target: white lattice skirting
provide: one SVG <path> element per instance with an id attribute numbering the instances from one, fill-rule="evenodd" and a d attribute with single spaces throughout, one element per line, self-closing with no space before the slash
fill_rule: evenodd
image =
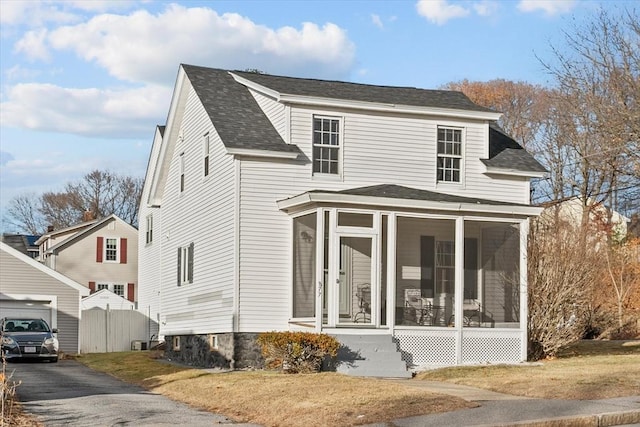
<path id="1" fill-rule="evenodd" d="M 416 369 L 443 366 L 495 363 L 518 363 L 522 361 L 522 350 L 526 343 L 522 342 L 522 335 L 519 331 L 509 330 L 494 330 L 489 331 L 467 330 L 460 331 L 452 329 L 440 330 L 396 330 L 394 335 L 398 343 L 403 359 L 410 368 Z M 460 348 L 457 347 L 457 335 L 461 333 Z"/>

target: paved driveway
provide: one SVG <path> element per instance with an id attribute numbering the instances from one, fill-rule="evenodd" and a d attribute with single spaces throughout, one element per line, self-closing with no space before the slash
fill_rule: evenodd
<path id="1" fill-rule="evenodd" d="M 36 416 L 47 426 L 69 425 L 74 426 L 160 426 L 164 425 L 207 426 L 215 424 L 233 424 L 225 417 L 194 409 L 186 405 L 171 400 L 163 396 L 151 393 L 139 387 L 125 383 L 105 374 L 98 373 L 77 362 L 70 360 L 62 360 L 57 363 L 28 362 L 10 363 L 7 367 L 8 374 L 13 372 L 13 379 L 22 382 L 17 388 L 17 393 L 26 411 Z"/>

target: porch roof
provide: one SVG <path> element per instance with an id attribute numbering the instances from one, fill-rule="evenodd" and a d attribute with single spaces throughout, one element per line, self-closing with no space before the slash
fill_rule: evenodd
<path id="1" fill-rule="evenodd" d="M 297 210 L 309 205 L 322 203 L 379 206 L 393 209 L 397 208 L 462 212 L 500 214 L 524 216 L 538 216 L 543 208 L 522 204 L 517 204 L 491 200 L 466 197 L 418 189 L 392 184 L 381 184 L 338 191 L 320 190 L 312 190 L 277 202 L 279 209 L 286 211 Z"/>

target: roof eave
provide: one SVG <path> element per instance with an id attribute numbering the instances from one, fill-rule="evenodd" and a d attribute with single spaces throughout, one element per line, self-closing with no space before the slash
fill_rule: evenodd
<path id="1" fill-rule="evenodd" d="M 485 165 L 485 173 L 489 174 L 498 175 L 513 176 L 533 178 L 544 178 L 548 172 L 542 171 L 520 170 L 508 168 L 504 168 L 492 167 Z"/>
<path id="2" fill-rule="evenodd" d="M 495 121 L 501 117 L 503 113 L 458 109 L 407 105 L 348 100 L 344 100 L 333 98 L 325 98 L 308 96 L 284 94 L 280 94 L 279 101 L 288 104 L 297 104 L 324 107 L 351 108 L 390 113 L 399 113 L 451 117 L 458 118 Z"/>
<path id="3" fill-rule="evenodd" d="M 296 209 L 308 204 L 315 203 L 337 203 L 361 205 L 386 206 L 394 208 L 417 209 L 423 210 L 427 209 L 432 210 L 456 212 L 468 212 L 524 216 L 537 216 L 541 213 L 543 209 L 535 206 L 515 205 L 494 205 L 474 203 L 441 202 L 435 201 L 393 198 L 343 194 L 335 193 L 311 193 L 307 192 L 294 197 L 278 201 L 277 204 L 279 209 L 285 211 Z"/>
<path id="4" fill-rule="evenodd" d="M 297 159 L 300 153 L 294 152 L 290 152 L 270 150 L 251 149 L 239 148 L 226 148 L 227 153 L 236 156 L 243 156 L 254 157 L 269 158 L 292 159 Z"/>

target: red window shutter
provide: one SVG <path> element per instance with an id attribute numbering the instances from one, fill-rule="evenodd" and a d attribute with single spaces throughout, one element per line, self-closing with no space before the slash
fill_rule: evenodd
<path id="1" fill-rule="evenodd" d="M 120 241 L 120 263 L 122 264 L 126 264 L 127 262 L 127 239 L 125 238 L 121 238 Z"/>
<path id="2" fill-rule="evenodd" d="M 96 262 L 98 263 L 102 263 L 103 259 L 103 237 L 97 237 L 96 257 Z"/>
<path id="3" fill-rule="evenodd" d="M 128 283 L 127 286 L 127 299 L 132 302 L 135 302 L 135 293 L 134 295 L 135 290 L 134 289 L 135 287 L 134 283 Z"/>
<path id="4" fill-rule="evenodd" d="M 89 286 L 90 292 L 91 294 L 95 292 L 96 288 L 96 283 L 92 281 L 89 282 Z"/>

